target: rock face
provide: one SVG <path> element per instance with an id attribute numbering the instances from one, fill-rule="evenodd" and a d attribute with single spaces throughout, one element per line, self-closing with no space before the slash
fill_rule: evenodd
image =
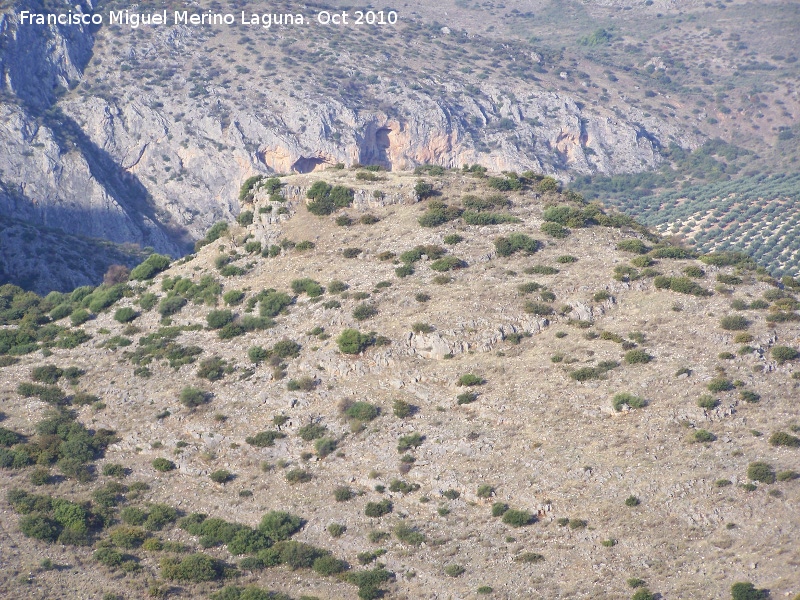
<path id="1" fill-rule="evenodd" d="M 238 189 L 244 179 L 256 173 L 316 171 L 336 163 L 378 164 L 388 169 L 403 170 L 427 163 L 457 168 L 475 162 L 493 170 L 536 170 L 568 180 L 573 174 L 633 172 L 659 165 L 659 147 L 672 140 L 689 147 L 696 141 L 676 127 L 627 106 L 624 112 L 585 105 L 545 84 L 514 79 L 467 84 L 454 75 L 434 93 L 422 93 L 416 84 L 401 78 L 382 86 L 379 95 L 331 95 L 316 87 L 312 76 L 306 81 L 251 74 L 246 77 L 224 78 L 226 62 L 216 63 L 205 47 L 213 36 L 199 29 L 176 26 L 138 30 L 137 36 L 110 26 L 93 31 L 80 26 L 19 25 L 20 10 L 37 11 L 32 0 L 26 0 L 0 14 L 0 67 L 4 95 L 0 100 L 0 214 L 76 234 L 153 247 L 157 251 L 180 256 L 215 222 L 238 214 Z M 232 39 L 216 37 L 228 52 L 247 57 Z M 72 11 L 92 11 L 90 4 L 71 3 Z M 251 72 L 251 68 L 235 65 L 239 75 Z"/>

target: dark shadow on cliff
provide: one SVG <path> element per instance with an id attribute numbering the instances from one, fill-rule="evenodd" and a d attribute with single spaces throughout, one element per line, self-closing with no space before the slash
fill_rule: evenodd
<path id="1" fill-rule="evenodd" d="M 92 176 L 115 201 L 120 205 L 131 220 L 142 233 L 145 245 L 151 245 L 158 250 L 181 255 L 191 251 L 193 240 L 185 228 L 171 220 L 168 214 L 158 212 L 151 195 L 137 176 L 123 169 L 106 151 L 95 144 L 72 118 L 64 114 L 60 107 L 54 106 L 36 115 L 42 124 L 52 131 L 55 139 L 63 153 L 75 150 L 79 151 L 88 164 Z M 151 235 L 148 240 L 148 233 L 151 228 L 147 225 L 145 217 L 155 224 L 173 247 L 166 247 Z"/>

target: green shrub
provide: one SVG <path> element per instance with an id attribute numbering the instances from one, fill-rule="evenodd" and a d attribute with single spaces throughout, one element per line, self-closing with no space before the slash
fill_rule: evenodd
<path id="1" fill-rule="evenodd" d="M 315 450 L 317 454 L 320 458 L 324 458 L 332 453 L 336 450 L 337 446 L 336 440 L 329 438 L 318 439 L 315 443 Z"/>
<path id="2" fill-rule="evenodd" d="M 617 245 L 617 249 L 620 250 L 630 252 L 637 254 L 647 254 L 651 249 L 642 241 L 638 239 L 627 239 L 620 241 Z"/>
<path id="3" fill-rule="evenodd" d="M 700 429 L 695 431 L 693 436 L 695 442 L 703 443 L 712 442 L 718 438 L 714 434 L 704 429 Z"/>
<path id="4" fill-rule="evenodd" d="M 695 278 L 701 278 L 705 277 L 705 271 L 698 266 L 694 265 L 689 265 L 683 269 L 683 273 L 688 277 Z"/>
<path id="5" fill-rule="evenodd" d="M 748 479 L 768 484 L 774 483 L 776 478 L 775 472 L 771 466 L 765 462 L 757 461 L 749 464 L 747 470 L 747 475 Z"/>
<path id="6" fill-rule="evenodd" d="M 642 587 L 635 592 L 631 599 L 632 600 L 655 600 L 656 596 L 650 592 L 648 588 Z"/>
<path id="7" fill-rule="evenodd" d="M 223 484 L 233 479 L 233 474 L 229 471 L 225 469 L 220 469 L 212 472 L 209 476 L 214 483 Z"/>
<path id="8" fill-rule="evenodd" d="M 82 308 L 79 308 L 72 312 L 70 315 L 71 324 L 76 327 L 86 322 L 91 318 L 91 314 L 86 310 Z"/>
<path id="9" fill-rule="evenodd" d="M 769 591 L 765 589 L 756 589 L 752 583 L 748 582 L 738 582 L 733 584 L 731 588 L 732 600 L 766 600 L 769 596 Z"/>
<path id="10" fill-rule="evenodd" d="M 539 248 L 539 242 L 524 234 L 518 233 L 513 233 L 506 237 L 499 237 L 494 240 L 494 245 L 499 256 L 507 257 L 512 255 L 517 252 L 523 252 L 528 255 L 535 253 Z"/>
<path id="11" fill-rule="evenodd" d="M 724 317 L 720 321 L 720 325 L 722 329 L 733 331 L 739 331 L 747 329 L 750 325 L 750 321 L 744 317 L 739 315 L 729 315 Z"/>
<path id="12" fill-rule="evenodd" d="M 531 524 L 537 519 L 527 510 L 508 509 L 502 516 L 502 522 L 513 527 L 519 527 Z"/>
<path id="13" fill-rule="evenodd" d="M 349 487 L 345 486 L 339 486 L 334 489 L 334 497 L 337 502 L 344 502 L 349 500 L 354 497 L 354 493 Z"/>
<path id="14" fill-rule="evenodd" d="M 277 431 L 264 431 L 252 436 L 245 437 L 245 442 L 251 446 L 260 447 L 273 447 L 275 440 L 285 438 L 287 434 Z"/>
<path id="15" fill-rule="evenodd" d="M 492 506 L 491 513 L 493 517 L 501 517 L 509 510 L 509 506 L 505 503 L 501 502 L 495 502 Z"/>
<path id="16" fill-rule="evenodd" d="M 259 531 L 275 541 L 288 540 L 291 536 L 302 528 L 304 521 L 299 517 L 286 512 L 278 511 L 269 511 L 262 519 L 259 525 Z"/>
<path id="17" fill-rule="evenodd" d="M 462 215 L 464 222 L 469 225 L 483 226 L 490 225 L 496 225 L 506 223 L 522 223 L 521 219 L 512 215 L 504 213 L 484 212 L 465 211 Z"/>
<path id="18" fill-rule="evenodd" d="M 654 358 L 644 350 L 638 349 L 634 349 L 636 350 L 631 350 L 625 353 L 624 359 L 627 364 L 644 364 L 649 362 Z"/>
<path id="19" fill-rule="evenodd" d="M 165 458 L 156 458 L 152 463 L 153 468 L 161 472 L 168 472 L 174 470 L 176 466 L 173 462 Z"/>
<path id="20" fill-rule="evenodd" d="M 444 571 L 447 576 L 452 577 L 458 577 L 467 571 L 462 565 L 452 564 L 445 567 Z"/>
<path id="21" fill-rule="evenodd" d="M 254 215 L 252 211 L 247 210 L 240 213 L 237 217 L 237 223 L 242 226 L 248 226 L 253 223 Z"/>
<path id="22" fill-rule="evenodd" d="M 774 432 L 769 439 L 769 443 L 774 446 L 796 447 L 800 447 L 800 438 L 784 432 Z"/>
<path id="23" fill-rule="evenodd" d="M 478 398 L 478 394 L 474 392 L 465 392 L 458 395 L 457 398 L 457 404 L 460 405 L 469 404 L 475 402 Z"/>
<path id="24" fill-rule="evenodd" d="M 778 472 L 776 477 L 778 481 L 784 482 L 785 481 L 791 481 L 800 478 L 800 474 L 792 470 L 786 470 Z"/>
<path id="25" fill-rule="evenodd" d="M 145 531 L 137 527 L 123 525 L 116 528 L 110 532 L 109 536 L 114 545 L 127 549 L 132 549 L 137 548 L 142 545 L 147 535 Z"/>
<path id="26" fill-rule="evenodd" d="M 771 348 L 770 353 L 773 359 L 777 361 L 779 365 L 796 359 L 800 356 L 800 352 L 793 348 L 786 346 L 775 346 Z"/>
<path id="27" fill-rule="evenodd" d="M 121 323 L 129 323 L 135 319 L 140 315 L 132 308 L 128 307 L 124 307 L 116 310 L 114 315 L 114 319 Z"/>
<path id="28" fill-rule="evenodd" d="M 375 316 L 378 314 L 378 309 L 373 304 L 362 303 L 353 310 L 352 315 L 357 321 L 363 321 Z"/>
<path id="29" fill-rule="evenodd" d="M 290 470 L 286 473 L 285 477 L 286 481 L 290 484 L 303 483 L 309 482 L 312 478 L 312 474 L 309 472 L 299 468 Z"/>
<path id="30" fill-rule="evenodd" d="M 198 583 L 202 582 L 219 580 L 225 576 L 224 564 L 208 555 L 196 553 L 179 560 L 175 558 L 166 558 L 161 561 L 161 576 L 165 579 L 186 582 Z"/>
<path id="31" fill-rule="evenodd" d="M 340 208 L 345 208 L 351 205 L 354 197 L 354 193 L 352 189 L 341 185 L 331 186 L 322 180 L 318 180 L 311 186 L 306 195 L 311 201 L 307 204 L 307 208 L 311 213 L 319 216 L 331 214 Z"/>
<path id="32" fill-rule="evenodd" d="M 556 262 L 563 264 L 568 264 L 577 262 L 577 258 L 571 255 L 564 255 L 557 257 Z"/>
<path id="33" fill-rule="evenodd" d="M 625 505 L 629 507 L 633 507 L 637 506 L 641 503 L 639 498 L 633 495 L 630 495 L 625 501 Z"/>
<path id="34" fill-rule="evenodd" d="M 404 543 L 417 546 L 426 541 L 426 536 L 415 528 L 404 523 L 397 524 L 393 531 L 398 540 Z"/>
<path id="35" fill-rule="evenodd" d="M 707 385 L 707 389 L 713 393 L 728 391 L 732 390 L 735 387 L 732 382 L 724 378 L 713 378 Z"/>
<path id="36" fill-rule="evenodd" d="M 446 256 L 434 261 L 430 265 L 431 269 L 438 272 L 447 272 L 451 270 L 457 270 L 465 268 L 468 266 L 466 262 L 454 256 Z"/>
<path id="37" fill-rule="evenodd" d="M 152 254 L 130 272 L 130 280 L 147 280 L 152 278 L 157 274 L 168 268 L 170 264 L 170 260 L 167 256 L 156 254 Z"/>
<path id="38" fill-rule="evenodd" d="M 524 311 L 529 314 L 532 314 L 538 316 L 548 316 L 554 314 L 554 309 L 549 305 L 544 303 L 532 301 L 527 301 L 524 306 Z"/>
<path id="39" fill-rule="evenodd" d="M 361 353 L 368 347 L 374 343 L 374 338 L 368 334 L 361 334 L 358 330 L 352 329 L 345 329 L 338 337 L 336 341 L 339 349 L 342 353 L 352 355 Z"/>
<path id="40" fill-rule="evenodd" d="M 157 302 L 157 295 L 151 292 L 146 293 L 142 294 L 138 301 L 139 305 L 143 310 L 148 311 L 154 307 Z"/>
<path id="41" fill-rule="evenodd" d="M 216 381 L 223 378 L 226 373 L 230 372 L 231 368 L 225 360 L 215 356 L 202 360 L 198 368 L 197 376 L 212 381 Z"/>
<path id="42" fill-rule="evenodd" d="M 443 237 L 443 242 L 448 245 L 455 245 L 463 241 L 465 239 L 461 235 L 457 234 L 450 234 Z"/>
<path id="43" fill-rule="evenodd" d="M 308 278 L 300 278 L 292 281 L 291 286 L 292 291 L 296 294 L 300 294 L 304 293 L 312 298 L 321 296 L 324 292 L 324 288 L 319 283 L 312 279 Z"/>
<path id="44" fill-rule="evenodd" d="M 373 420 L 378 416 L 379 412 L 378 407 L 363 401 L 359 401 L 351 404 L 345 408 L 344 413 L 348 418 L 364 422 Z"/>
<path id="45" fill-rule="evenodd" d="M 363 251 L 362 249 L 358 248 L 345 248 L 342 252 L 343 258 L 355 258 L 359 256 Z"/>
<path id="46" fill-rule="evenodd" d="M 612 405 L 615 411 L 621 411 L 623 406 L 626 405 L 633 409 L 634 408 L 643 408 L 647 403 L 645 399 L 628 393 L 617 393 L 612 400 Z"/>
<path id="47" fill-rule="evenodd" d="M 398 447 L 397 445 L 398 452 L 405 452 L 410 449 L 419 447 L 423 442 L 425 440 L 425 436 L 415 432 L 415 433 L 405 436 L 400 437 L 398 441 Z"/>
<path id="48" fill-rule="evenodd" d="M 159 314 L 163 317 L 169 317 L 179 312 L 187 303 L 186 297 L 178 296 L 168 296 L 163 298 L 159 304 L 158 309 Z"/>
<path id="49" fill-rule="evenodd" d="M 717 399 L 707 394 L 703 394 L 697 401 L 697 405 L 701 408 L 705 409 L 710 410 L 716 407 L 720 403 Z"/>
<path id="50" fill-rule="evenodd" d="M 558 239 L 564 239 L 569 235 L 570 231 L 559 223 L 551 222 L 546 222 L 541 225 L 540 230 L 544 233 Z"/>
<path id="51" fill-rule="evenodd" d="M 461 376 L 458 381 L 458 386 L 471 386 L 482 385 L 487 382 L 482 378 L 472 373 L 468 373 Z"/>
<path id="52" fill-rule="evenodd" d="M 760 401 L 760 396 L 758 393 L 748 390 L 742 390 L 740 393 L 740 398 L 744 401 L 750 403 L 756 403 Z"/>
<path id="53" fill-rule="evenodd" d="M 368 502 L 365 507 L 365 515 L 372 518 L 378 518 L 383 516 L 392 512 L 393 508 L 392 502 L 387 499 L 385 499 L 378 502 Z"/>

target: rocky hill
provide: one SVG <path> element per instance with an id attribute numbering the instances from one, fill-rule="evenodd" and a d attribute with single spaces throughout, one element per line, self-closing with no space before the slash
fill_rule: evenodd
<path id="1" fill-rule="evenodd" d="M 0 572 L 0 594 L 5 597 L 170 598 L 605 598 L 795 598 L 800 592 L 798 573 L 798 332 L 800 281 L 776 281 L 740 254 L 702 255 L 671 245 L 621 214 L 606 213 L 542 175 L 493 175 L 473 170 L 446 173 L 430 168 L 418 173 L 341 169 L 249 181 L 242 190 L 239 223 L 216 224 L 191 254 L 174 263 L 156 254 L 132 271 L 130 281 L 40 298 L 8 285 L 1 288 L 0 364 L 3 568 Z"/>
<path id="2" fill-rule="evenodd" d="M 103 27 L 20 25 L 20 13 L 54 9 L 40 0 L 18 0 L 0 5 L 0 70 L 3 74 L 0 139 L 0 213 L 38 226 L 57 227 L 67 233 L 150 247 L 181 257 L 214 221 L 236 216 L 236 193 L 243 180 L 255 174 L 307 172 L 336 164 L 374 164 L 399 171 L 430 163 L 454 168 L 477 163 L 493 170 L 534 170 L 567 181 L 581 175 L 610 175 L 654 170 L 671 162 L 665 151 L 672 146 L 689 151 L 716 135 L 763 154 L 759 168 L 780 172 L 794 155 L 774 146 L 776 138 L 792 134 L 797 111 L 796 56 L 792 43 L 798 17 L 794 3 L 727 3 L 618 2 L 509 2 L 493 11 L 460 0 L 434 6 L 416 1 L 403 4 L 397 25 L 378 27 L 273 26 L 268 29 L 239 24 L 238 13 L 264 10 L 236 2 L 237 24 L 218 27 L 110 25 L 109 13 L 130 7 L 114 1 L 65 3 L 65 9 L 102 14 Z M 272 14 L 295 14 L 299 9 L 293 2 L 273 2 Z M 309 3 L 308 15 L 350 7 Z M 218 3 L 203 0 L 192 7 L 195 12 L 220 10 Z M 30 280 L 30 270 L 8 272 L 14 282 Z M 138 11 L 162 9 L 160 3 L 138 3 Z"/>

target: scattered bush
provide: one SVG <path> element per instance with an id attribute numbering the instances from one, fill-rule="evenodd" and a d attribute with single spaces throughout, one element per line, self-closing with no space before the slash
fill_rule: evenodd
<path id="1" fill-rule="evenodd" d="M 697 401 L 697 405 L 701 408 L 708 410 L 715 408 L 719 403 L 717 399 L 707 394 L 703 394 Z"/>
<path id="2" fill-rule="evenodd" d="M 426 438 L 422 435 L 416 432 L 406 436 L 399 437 L 397 449 L 399 453 L 405 452 L 410 449 L 419 447 Z"/>
<path id="3" fill-rule="evenodd" d="M 357 258 L 363 251 L 362 249 L 358 248 L 345 248 L 342 252 L 343 257 L 349 259 L 353 258 Z"/>
<path id="4" fill-rule="evenodd" d="M 625 501 L 625 505 L 629 507 L 633 507 L 637 506 L 641 503 L 639 498 L 633 495 L 630 495 Z"/>
<path id="5" fill-rule="evenodd" d="M 637 254 L 647 254 L 651 249 L 642 241 L 638 239 L 627 239 L 620 241 L 617 245 L 617 249 L 620 250 L 630 252 Z"/>
<path id="6" fill-rule="evenodd" d="M 450 234 L 443 237 L 443 242 L 448 245 L 455 245 L 463 241 L 465 239 L 461 235 L 457 234 Z"/>
<path id="7" fill-rule="evenodd" d="M 156 458 L 152 463 L 153 468 L 161 472 L 168 472 L 174 470 L 176 467 L 175 463 L 165 458 Z"/>
<path id="8" fill-rule="evenodd" d="M 771 348 L 770 353 L 773 359 L 777 361 L 780 364 L 784 364 L 785 362 L 792 361 L 800 357 L 800 352 L 793 348 L 786 346 L 775 346 Z"/>
<path id="9" fill-rule="evenodd" d="M 774 483 L 776 478 L 775 472 L 771 466 L 767 463 L 759 461 L 748 464 L 747 475 L 748 479 L 768 484 Z"/>
<path id="10" fill-rule="evenodd" d="M 378 310 L 375 305 L 372 304 L 362 303 L 355 308 L 352 313 L 353 317 L 359 321 L 363 321 L 373 317 L 378 314 Z"/>
<path id="11" fill-rule="evenodd" d="M 748 582 L 736 582 L 731 588 L 732 600 L 766 600 L 769 596 L 769 591 L 765 589 L 756 589 L 752 583 Z"/>
<path id="12" fill-rule="evenodd" d="M 307 205 L 307 209 L 313 214 L 321 216 L 331 214 L 340 208 L 345 208 L 351 205 L 354 197 L 354 193 L 352 189 L 341 185 L 332 186 L 321 180 L 317 180 L 307 192 L 307 197 L 311 200 Z"/>
<path id="13" fill-rule="evenodd" d="M 210 398 L 210 394 L 200 389 L 188 386 L 181 390 L 180 395 L 180 402 L 185 406 L 189 408 L 194 408 L 208 402 Z"/>
<path id="14" fill-rule="evenodd" d="M 273 431 L 264 431 L 259 433 L 254 436 L 249 436 L 245 438 L 245 442 L 249 445 L 262 448 L 265 447 L 273 447 L 275 440 L 285 438 L 287 435 L 281 432 L 272 430 Z"/>
<path id="15" fill-rule="evenodd" d="M 499 237 L 494 240 L 494 245 L 499 256 L 507 257 L 512 255 L 517 252 L 523 252 L 529 255 L 535 253 L 539 248 L 539 242 L 524 234 L 518 233 L 513 233 L 506 237 Z"/>
<path id="16" fill-rule="evenodd" d="M 748 390 L 742 390 L 740 393 L 740 398 L 744 401 L 750 403 L 756 403 L 760 401 L 760 396 L 758 393 Z"/>
<path id="17" fill-rule="evenodd" d="M 225 469 L 220 469 L 212 472 L 209 476 L 211 480 L 215 483 L 219 484 L 223 484 L 233 479 L 233 474 L 229 471 Z"/>
<path id="18" fill-rule="evenodd" d="M 121 323 L 128 323 L 136 319 L 139 315 L 133 308 L 127 307 L 122 307 L 124 308 L 117 309 L 114 315 L 114 319 Z"/>
<path id="19" fill-rule="evenodd" d="M 694 432 L 694 441 L 700 443 L 706 443 L 715 441 L 718 438 L 714 434 L 704 429 L 700 429 Z"/>
<path id="20" fill-rule="evenodd" d="M 304 293 L 313 298 L 321 296 L 325 290 L 319 283 L 312 279 L 308 278 L 300 278 L 292 281 L 291 286 L 292 291 L 297 295 Z"/>
<path id="21" fill-rule="evenodd" d="M 349 500 L 353 498 L 354 494 L 350 488 L 346 486 L 338 486 L 334 491 L 334 497 L 337 502 L 344 502 Z"/>
<path id="22" fill-rule="evenodd" d="M 161 563 L 161 576 L 165 579 L 186 582 L 198 583 L 217 580 L 223 578 L 225 574 L 224 564 L 210 556 L 200 553 L 187 556 L 181 560 L 172 557 L 163 559 Z"/>
<path id="23" fill-rule="evenodd" d="M 445 574 L 451 577 L 458 577 L 467 571 L 463 566 L 455 564 L 447 565 L 444 570 Z"/>
<path id="24" fill-rule="evenodd" d="M 627 364 L 643 364 L 648 363 L 654 358 L 644 350 L 638 349 L 634 349 L 636 350 L 631 350 L 625 353 L 624 359 Z"/>
<path id="25" fill-rule="evenodd" d="M 286 480 L 289 484 L 304 483 L 309 482 L 312 478 L 312 474 L 309 472 L 299 468 L 295 468 L 287 472 L 285 476 Z"/>
<path id="26" fill-rule="evenodd" d="M 394 533 L 398 540 L 404 543 L 417 546 L 426 541 L 426 536 L 415 528 L 404 523 L 400 523 L 394 527 Z"/>
<path id="27" fill-rule="evenodd" d="M 461 376 L 458 381 L 458 386 L 471 386 L 482 385 L 487 382 L 482 378 L 472 373 L 468 373 Z"/>
<path id="28" fill-rule="evenodd" d="M 707 385 L 707 389 L 713 393 L 729 391 L 735 388 L 734 384 L 728 380 L 724 378 L 713 378 Z"/>
<path id="29" fill-rule="evenodd" d="M 383 516 L 392 512 L 393 508 L 392 502 L 387 499 L 385 499 L 378 502 L 368 502 L 365 507 L 365 515 L 372 518 L 378 518 Z"/>
<path id="30" fill-rule="evenodd" d="M 363 334 L 354 329 L 345 329 L 338 337 L 336 341 L 339 349 L 343 353 L 352 355 L 361 353 L 368 347 L 374 343 L 374 337 L 368 334 Z"/>
<path id="31" fill-rule="evenodd" d="M 363 401 L 359 401 L 351 404 L 345 408 L 344 413 L 349 419 L 365 422 L 375 419 L 379 413 L 378 407 Z"/>
<path id="32" fill-rule="evenodd" d="M 784 432 L 774 432 L 769 439 L 769 443 L 774 446 L 796 447 L 800 447 L 800 438 Z"/>
<path id="33" fill-rule="evenodd" d="M 722 318 L 720 322 L 721 329 L 732 331 L 739 331 L 747 329 L 750 325 L 750 321 L 744 317 L 739 315 L 729 315 Z"/>
<path id="34" fill-rule="evenodd" d="M 531 523 L 535 522 L 535 517 L 528 511 L 525 510 L 509 509 L 502 515 L 502 522 L 513 527 L 519 527 L 531 524 Z"/>
<path id="35" fill-rule="evenodd" d="M 157 274 L 163 271 L 169 267 L 170 261 L 169 257 L 157 254 L 151 254 L 148 258 L 132 270 L 130 274 L 130 279 L 135 280 L 147 280 L 152 278 Z"/>
<path id="36" fill-rule="evenodd" d="M 628 393 L 617 393 L 612 400 L 612 405 L 615 411 L 621 411 L 622 407 L 626 405 L 631 408 L 643 408 L 647 404 L 646 400 Z"/>

